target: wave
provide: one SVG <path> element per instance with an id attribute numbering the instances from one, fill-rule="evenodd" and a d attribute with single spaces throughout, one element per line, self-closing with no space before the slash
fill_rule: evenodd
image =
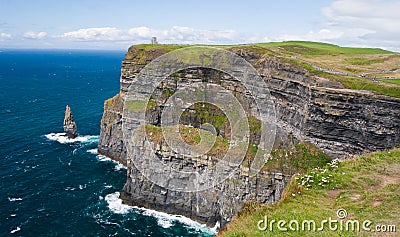
<path id="1" fill-rule="evenodd" d="M 82 143 L 97 143 L 99 140 L 100 136 L 98 135 L 91 135 L 79 136 L 73 139 L 68 138 L 66 135 L 66 133 L 49 133 L 51 134 L 46 134 L 45 137 L 50 140 L 57 141 L 62 144 L 71 143 L 81 142 Z"/>
<path id="2" fill-rule="evenodd" d="M 114 192 L 116 193 L 107 194 L 104 199 L 108 204 L 109 209 L 114 213 L 119 214 L 126 214 L 130 212 L 133 208 L 133 207 L 122 203 L 122 201 L 119 197 L 120 193 L 118 192 Z"/>
<path id="3" fill-rule="evenodd" d="M 20 198 L 12 198 L 8 197 L 8 199 L 10 202 L 21 201 L 24 199 Z"/>
<path id="4" fill-rule="evenodd" d="M 115 165 L 114 170 L 116 171 L 120 171 L 122 169 L 127 169 L 127 167 L 120 163 L 119 163 Z"/>
<path id="5" fill-rule="evenodd" d="M 87 150 L 87 152 L 93 154 L 97 155 L 98 153 L 98 149 L 96 148 L 92 149 Z"/>
<path id="6" fill-rule="evenodd" d="M 13 234 L 21 230 L 20 226 L 19 228 L 18 226 L 17 228 L 10 231 L 11 234 Z"/>
<path id="7" fill-rule="evenodd" d="M 106 156 L 102 155 L 98 155 L 96 156 L 99 161 L 108 162 L 112 162 L 119 163 Z"/>
<path id="8" fill-rule="evenodd" d="M 114 170 L 116 171 L 120 171 L 122 169 L 127 169 L 127 167 L 123 165 L 123 164 L 108 157 L 103 155 L 98 155 L 96 156 L 99 161 L 106 162 L 111 162 L 115 164 Z M 98 154 L 97 149 L 92 149 L 86 151 L 93 154 L 94 154 Z M 94 150 L 97 152 L 95 153 L 94 152 Z"/>
<path id="9" fill-rule="evenodd" d="M 219 223 L 216 224 L 214 228 L 208 228 L 205 224 L 201 224 L 187 217 L 179 215 L 174 215 L 149 209 L 144 208 L 142 207 L 130 206 L 122 203 L 122 201 L 119 197 L 120 193 L 118 191 L 113 193 L 106 195 L 104 199 L 108 204 L 109 209 L 114 213 L 119 214 L 126 214 L 132 211 L 132 210 L 136 211 L 140 214 L 147 216 L 151 216 L 156 218 L 158 225 L 164 228 L 169 228 L 174 225 L 174 222 L 177 221 L 183 224 L 192 229 L 214 235 L 219 227 Z"/>

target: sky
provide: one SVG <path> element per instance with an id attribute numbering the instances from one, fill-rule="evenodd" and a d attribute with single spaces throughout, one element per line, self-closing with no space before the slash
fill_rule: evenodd
<path id="1" fill-rule="evenodd" d="M 204 0 L 200 1 L 160 0 L 56 0 L 0 0 L 0 48 L 99 49 L 115 49 L 126 50 L 131 44 L 150 43 L 151 37 L 155 36 L 160 43 L 199 44 L 237 44 L 261 42 L 297 40 L 317 41 L 337 44 L 342 46 L 377 47 L 400 52 L 400 0 L 273 0 Z"/>

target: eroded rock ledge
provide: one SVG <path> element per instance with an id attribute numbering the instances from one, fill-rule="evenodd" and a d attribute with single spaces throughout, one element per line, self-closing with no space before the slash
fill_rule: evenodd
<path id="1" fill-rule="evenodd" d="M 289 146 L 300 141 L 312 143 L 332 157 L 342 158 L 371 151 L 389 149 L 400 143 L 400 99 L 364 91 L 346 90 L 338 83 L 311 75 L 307 70 L 287 60 L 265 54 L 254 47 L 233 47 L 228 49 L 241 56 L 254 66 L 268 85 L 277 110 L 278 132 L 275 147 Z M 122 113 L 125 93 L 139 71 L 152 60 L 171 50 L 170 46 L 150 48 L 132 45 L 122 63 L 120 93 L 105 102 L 104 111 L 101 123 L 101 134 L 98 152 L 128 165 L 127 180 L 120 197 L 128 204 L 142 206 L 171 213 L 184 215 L 211 226 L 218 222 L 223 226 L 233 217 L 246 201 L 257 201 L 265 204 L 278 201 L 291 174 L 262 172 L 254 177 L 249 177 L 245 171 L 245 167 L 241 167 L 232 177 L 213 189 L 195 193 L 181 193 L 163 189 L 147 180 L 127 159 L 122 130 Z M 157 99 L 162 102 L 163 91 L 173 92 L 179 86 L 186 86 L 192 81 L 201 80 L 207 77 L 213 82 L 217 83 L 234 92 L 247 107 L 248 112 L 251 113 L 251 99 L 247 98 L 241 83 L 228 76 L 214 73 L 207 69 L 194 69 L 180 72 L 159 87 Z M 161 161 L 179 164 L 190 169 L 196 161 L 180 159 L 178 154 L 174 154 L 159 145 L 157 151 Z M 155 125 L 159 125 L 160 105 L 149 111 L 149 121 Z M 186 120 L 192 124 L 196 124 L 196 115 Z M 138 153 L 145 154 L 144 147 L 138 147 Z M 252 141 L 257 140 L 256 135 Z"/>

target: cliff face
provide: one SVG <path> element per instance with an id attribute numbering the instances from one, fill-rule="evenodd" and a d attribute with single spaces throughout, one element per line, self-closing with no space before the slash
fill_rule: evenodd
<path id="1" fill-rule="evenodd" d="M 350 155 L 371 151 L 392 148 L 400 142 L 400 99 L 393 98 L 364 91 L 353 91 L 345 89 L 339 84 L 325 79 L 313 76 L 305 69 L 287 61 L 273 56 L 264 56 L 258 50 L 237 47 L 229 49 L 252 64 L 266 82 L 274 100 L 277 113 L 277 136 L 275 147 L 288 146 L 299 141 L 310 142 L 333 157 L 345 158 Z M 127 159 L 122 130 L 122 123 L 128 123 L 121 118 L 126 92 L 140 70 L 153 59 L 167 52 L 168 48 L 159 47 L 151 49 L 135 46 L 130 48 L 122 64 L 120 94 L 105 102 L 103 117 L 101 123 L 101 135 L 98 152 L 128 165 L 128 178 L 121 195 L 125 203 L 142 206 L 171 213 L 182 214 L 212 226 L 218 221 L 223 227 L 240 209 L 244 202 L 252 200 L 263 203 L 274 202 L 280 199 L 283 190 L 291 174 L 271 173 L 263 171 L 254 177 L 249 177 L 247 168 L 242 166 L 228 179 L 216 187 L 202 192 L 188 193 L 170 191 L 154 184 L 141 175 L 131 161 L 134 157 Z M 156 127 L 160 125 L 161 104 L 165 103 L 165 96 L 178 88 L 187 86 L 194 81 L 200 81 L 207 77 L 208 82 L 216 83 L 233 92 L 243 105 L 248 115 L 252 116 L 253 102 L 240 83 L 228 75 L 221 74 L 209 69 L 193 69 L 182 71 L 167 79 L 155 92 L 155 99 L 158 105 L 148 111 L 147 120 Z M 160 161 L 187 171 L 210 166 L 214 157 L 206 157 L 195 160 L 182 157 L 154 138 L 155 149 Z M 200 119 L 204 122 L 205 117 L 195 113 L 183 114 L 182 123 L 198 126 Z M 144 146 L 137 144 L 135 156 L 143 156 L 148 152 Z M 222 126 L 218 130 L 219 136 L 228 137 L 229 130 Z M 250 141 L 257 145 L 257 132 L 253 132 Z M 220 115 L 217 110 L 211 117 Z"/>
<path id="2" fill-rule="evenodd" d="M 100 138 L 98 146 L 98 153 L 111 158 L 124 164 L 125 165 L 127 164 L 126 159 L 126 150 L 124 146 L 122 130 L 122 119 L 123 101 L 120 95 L 119 94 L 105 101 L 104 106 L 104 110 L 100 125 Z"/>
<path id="3" fill-rule="evenodd" d="M 172 191 L 156 185 L 143 176 L 133 164 L 128 161 L 128 174 L 127 181 L 121 193 L 121 197 L 126 204 L 145 207 L 166 212 L 172 214 L 184 215 L 212 227 L 219 223 L 220 226 L 225 226 L 231 219 L 242 207 L 246 201 L 256 201 L 262 203 L 273 203 L 279 200 L 284 189 L 291 175 L 284 175 L 280 173 L 275 173 L 261 172 L 257 175 L 253 177 L 248 176 L 246 168 L 242 167 L 236 171 L 233 175 L 222 183 L 211 189 L 205 191 L 191 192 L 182 192 Z M 191 170 L 195 169 L 199 170 L 208 166 L 211 158 L 189 159 L 173 152 L 164 147 L 159 147 L 156 151 L 157 155 L 162 158 L 162 162 L 180 170 Z M 138 155 L 143 155 L 149 152 L 144 146 L 137 146 Z M 144 162 L 150 162 L 150 158 L 143 161 Z"/>
<path id="4" fill-rule="evenodd" d="M 256 66 L 261 75 L 267 80 L 271 94 L 275 97 L 279 126 L 283 131 L 279 134 L 291 133 L 299 140 L 310 142 L 318 147 L 331 156 L 338 158 L 344 158 L 366 152 L 393 148 L 395 144 L 400 144 L 400 99 L 382 95 L 376 95 L 368 91 L 358 91 L 341 88 L 338 84 L 328 83 L 323 79 L 316 77 L 310 77 L 309 73 L 287 63 L 281 64 L 272 59 L 267 58 Z"/>

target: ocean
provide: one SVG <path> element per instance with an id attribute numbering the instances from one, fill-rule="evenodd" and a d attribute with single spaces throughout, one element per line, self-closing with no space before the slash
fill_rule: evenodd
<path id="1" fill-rule="evenodd" d="M 118 195 L 126 180 L 126 168 L 106 157 L 97 155 L 97 145 L 99 138 L 99 129 L 104 100 L 113 96 L 119 91 L 119 82 L 120 66 L 125 52 L 121 51 L 46 50 L 4 50 L 0 51 L 0 172 L 0 236 L 161 236 L 212 236 L 214 231 L 185 217 L 170 215 L 150 210 L 123 205 Z M 79 137 L 71 141 L 64 139 L 62 125 L 65 105 L 70 105 L 78 128 Z"/>

